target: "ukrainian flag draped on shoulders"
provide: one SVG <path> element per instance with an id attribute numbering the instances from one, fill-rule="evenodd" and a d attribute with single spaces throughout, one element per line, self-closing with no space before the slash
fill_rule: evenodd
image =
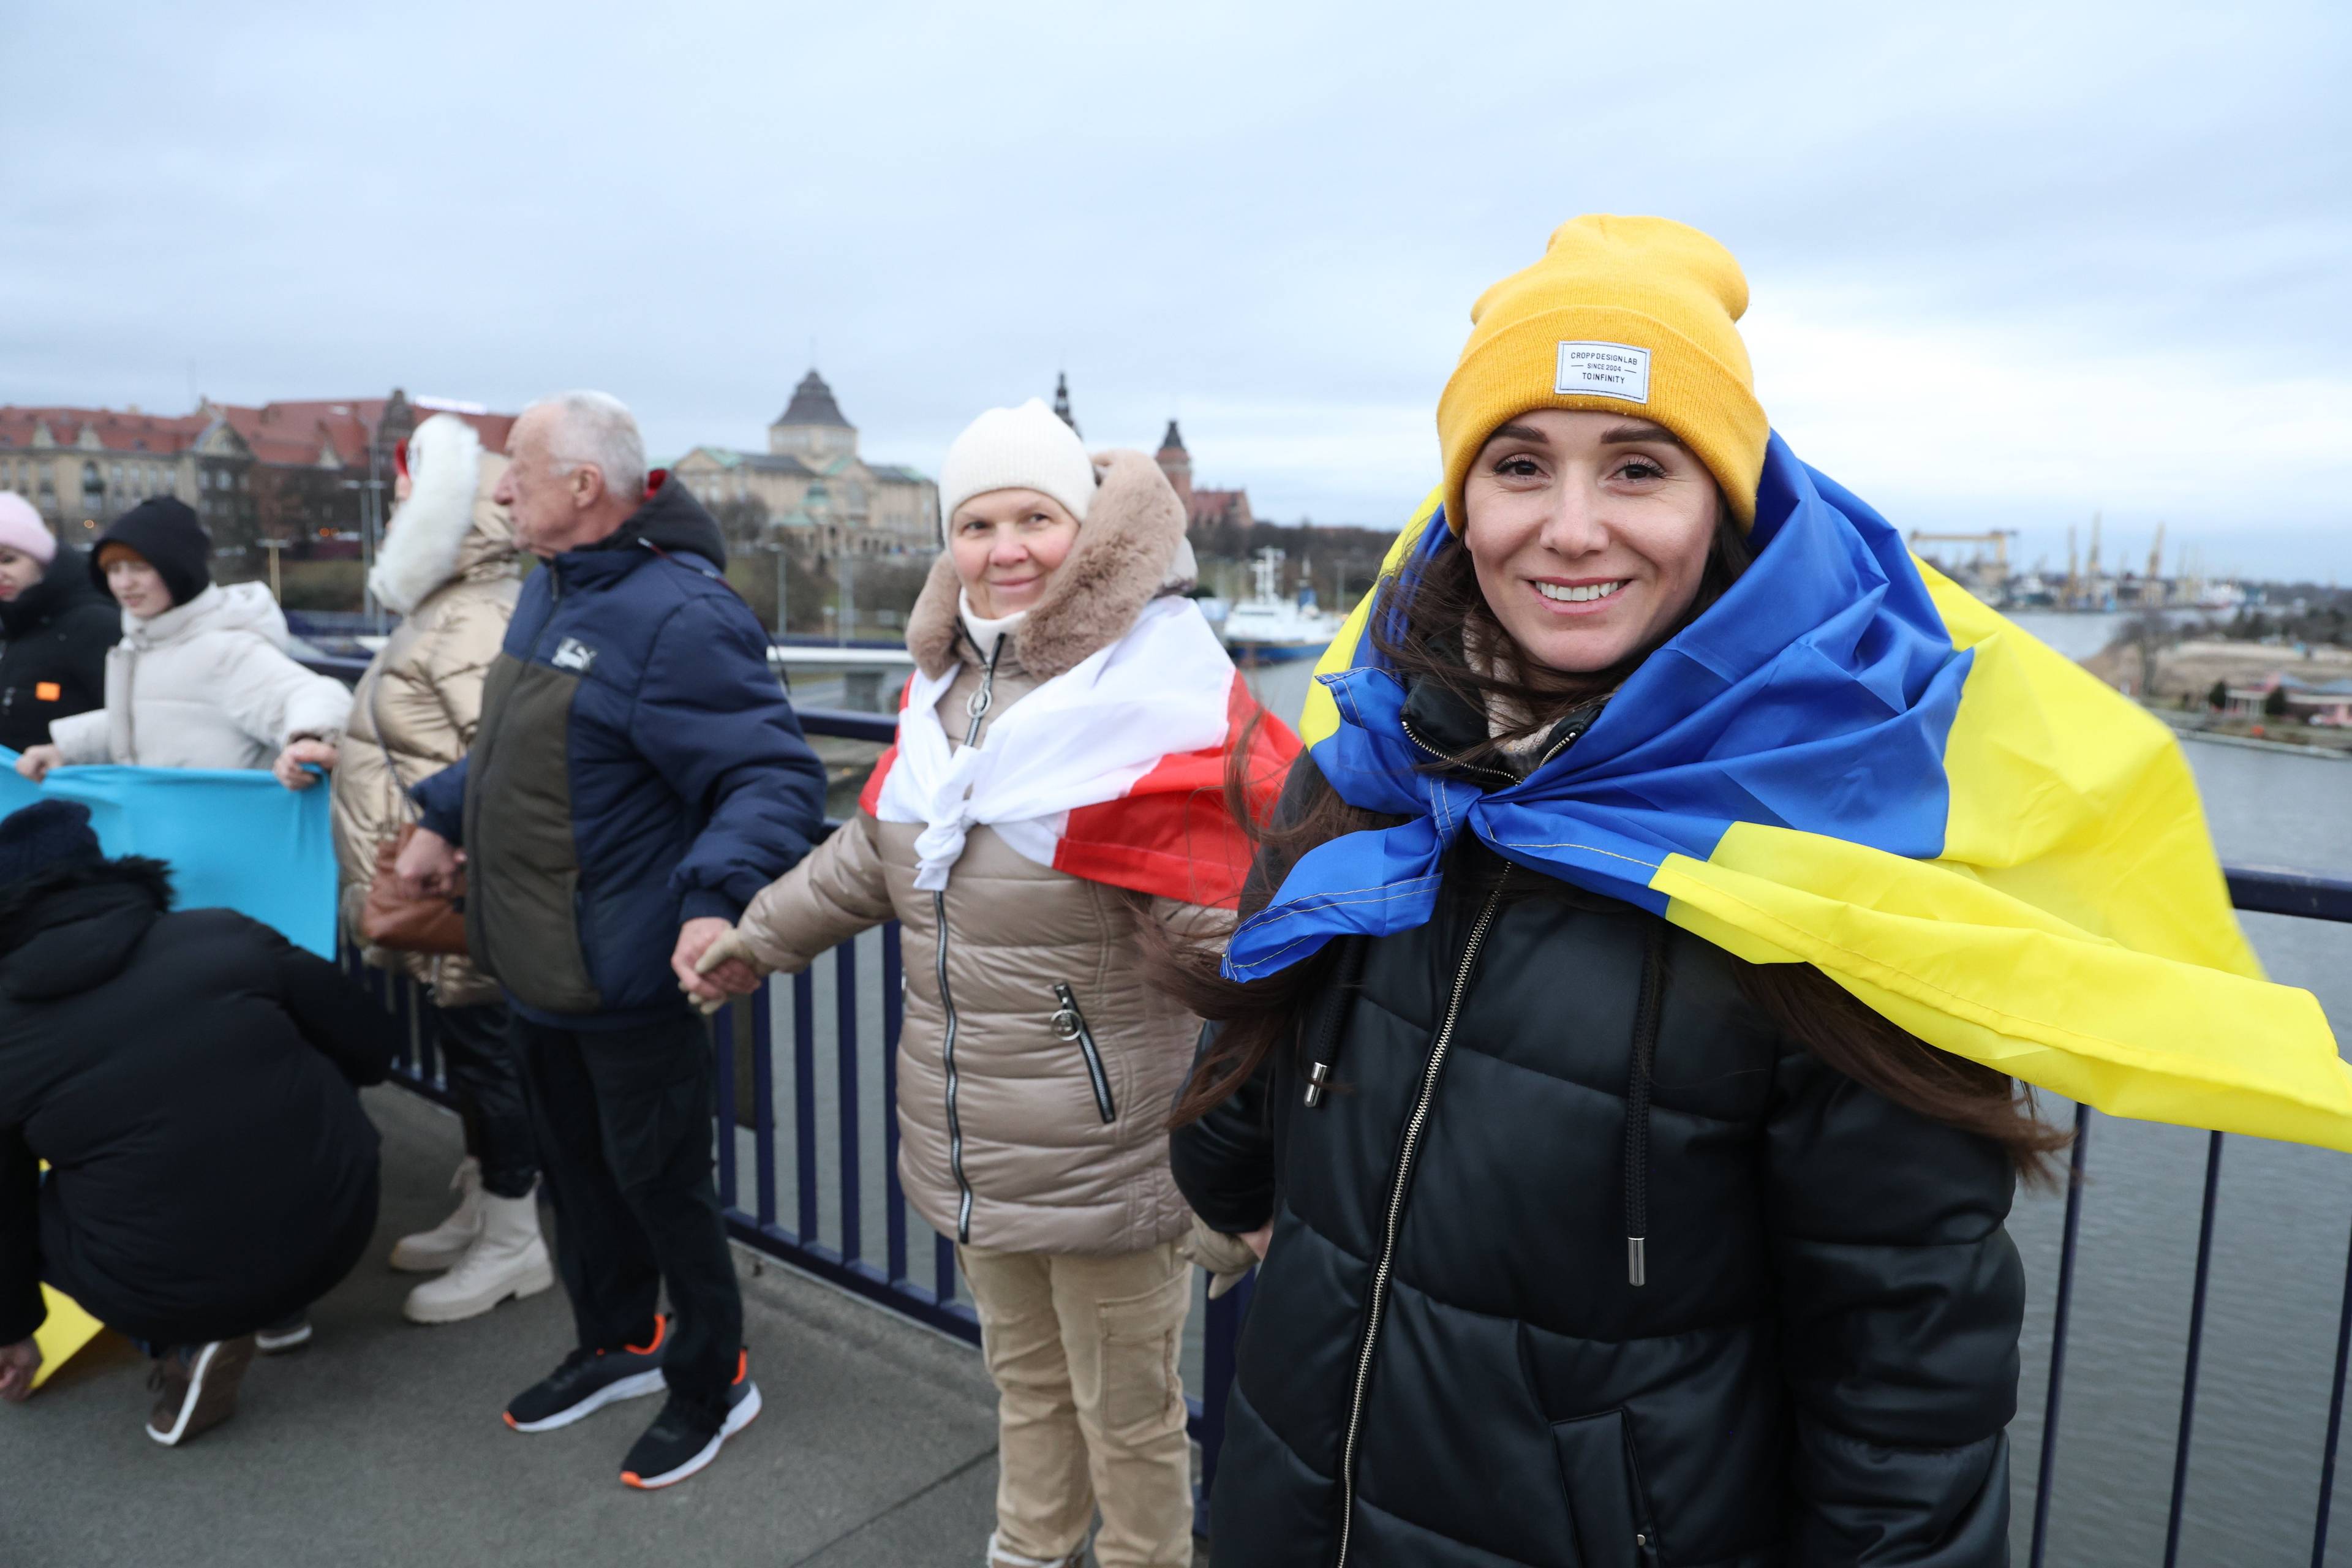
<path id="1" fill-rule="evenodd" d="M 1306 959 L 1336 936 L 1408 931 L 1432 918 L 1447 849 L 1466 833 L 1528 869 L 1643 907 L 1751 963 L 1811 963 L 1889 1020 L 1935 1047 L 2118 1115 L 2352 1150 L 2352 1079 L 2315 997 L 2266 981 L 2236 921 L 2185 757 L 2160 722 L 1909 555 L 1895 530 L 1865 503 L 1799 460 L 1775 434 L 1766 449 L 1752 533 L 1756 560 L 1721 598 L 1639 666 L 1580 740 L 1518 784 L 1490 791 L 1435 772 L 1402 730 L 1404 689 L 1365 634 L 1376 595 L 1359 606 L 1318 668 L 1300 735 L 1328 784 L 1353 805 L 1407 820 L 1325 843 L 1297 861 L 1271 903 L 1235 931 L 1225 973 L 1246 981 Z M 1402 531 L 1385 569 L 1408 578 L 1460 541 L 1444 524 L 1440 489 Z"/>

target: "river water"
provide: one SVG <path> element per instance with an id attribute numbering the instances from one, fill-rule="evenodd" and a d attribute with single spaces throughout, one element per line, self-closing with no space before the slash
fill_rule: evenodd
<path id="1" fill-rule="evenodd" d="M 2225 1142 L 2179 1563 L 2242 1568 L 2307 1563 L 2352 1216 L 2352 1158 L 2314 1149 L 2232 1137 Z M 2052 1497 L 2048 1563 L 2073 1568 L 2122 1568 L 2162 1561 L 2208 1142 L 2199 1131 L 2093 1117 L 2075 1290 Z M 2352 762 L 2185 742 L 2223 860 L 2352 876 Z M 2029 1268 L 2030 1293 L 2019 1415 L 2011 1428 L 2016 1557 L 2023 1563 L 2034 1502 L 2063 1212 L 2060 1194 L 2021 1194 L 2011 1228 Z M 2342 1039 L 2352 1034 L 2352 927 L 2259 915 L 2244 917 L 2248 934 L 2275 980 L 2315 991 Z M 2062 651 L 2078 658 L 2099 649 L 2125 616 L 2026 614 L 2012 618 Z M 1276 712 L 1297 716 L 1311 670 L 1302 662 L 1261 668 L 1253 682 Z M 2336 1486 L 2330 1562 L 2352 1563 L 2352 1455 Z M 2074 1107 L 2045 1099 L 2045 1115 L 2064 1121 Z"/>

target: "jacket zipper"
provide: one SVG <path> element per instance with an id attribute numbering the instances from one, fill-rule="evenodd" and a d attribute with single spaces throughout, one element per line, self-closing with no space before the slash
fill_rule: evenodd
<path id="1" fill-rule="evenodd" d="M 938 982 L 944 1017 L 942 1048 L 950 1168 L 958 1190 L 957 1231 L 959 1243 L 969 1244 L 973 1195 L 964 1167 L 958 1105 L 958 1080 L 954 1051 L 958 1023 L 950 986 L 945 894 L 944 889 L 933 891 L 934 914 L 938 933 L 936 947 Z"/>
<path id="2" fill-rule="evenodd" d="M 1438 1079 L 1446 1058 L 1471 971 L 1490 926 L 1509 873 L 1507 866 L 1486 899 L 1466 943 L 1402 1146 L 1389 1199 L 1383 1244 L 1372 1283 L 1367 1324 L 1357 1366 L 1343 1450 L 1343 1509 L 1341 1536 L 1334 1568 L 1345 1568 L 1349 1557 L 1356 1489 L 1354 1471 L 1370 1373 L 1374 1358 L 1395 1251 L 1402 1207 L 1420 1137 L 1428 1118 Z"/>
<path id="3" fill-rule="evenodd" d="M 1639 1289 L 1646 1284 L 1646 1253 L 1653 1079 L 1663 1000 L 1667 927 L 1662 920 L 1651 927 L 1641 973 L 1626 1106 L 1627 1122 L 1624 1153 L 1625 1209 L 1629 1285 Z"/>
<path id="4" fill-rule="evenodd" d="M 1409 721 L 1400 716 L 1400 725 L 1404 734 L 1413 744 L 1434 759 L 1462 771 L 1503 780 L 1507 784 L 1518 782 L 1507 770 L 1466 762 L 1463 757 L 1444 752 L 1428 742 L 1415 731 Z"/>
<path id="5" fill-rule="evenodd" d="M 1400 716 L 1400 725 L 1404 734 L 1413 744 L 1434 759 L 1462 771 L 1503 780 L 1507 785 L 1521 782 L 1520 777 L 1506 770 L 1468 763 L 1464 757 L 1442 751 L 1414 731 L 1409 721 Z M 1571 724 L 1528 771 L 1530 774 L 1547 763 L 1579 738 L 1590 725 L 1581 722 Z"/>
<path id="6" fill-rule="evenodd" d="M 1115 1121 L 1117 1113 L 1111 1090 L 1098 1048 L 1069 984 L 1056 981 L 1052 989 L 1060 1006 L 1051 1019 L 1056 1036 L 1066 1041 L 1075 1040 L 1081 1051 L 1101 1121 L 1107 1125 Z"/>
<path id="7" fill-rule="evenodd" d="M 949 931 L 944 888 L 933 892 L 936 935 L 936 975 L 943 1012 L 942 1058 L 950 1169 L 958 1192 L 957 1237 L 960 1244 L 970 1245 L 974 1194 L 964 1167 L 958 1100 L 959 1080 L 954 1054 L 960 1022 L 952 1000 L 949 966 Z M 967 748 L 976 743 L 992 700 L 992 683 L 1006 639 L 1001 637 L 984 667 L 980 686 L 966 704 L 970 721 L 963 743 Z"/>

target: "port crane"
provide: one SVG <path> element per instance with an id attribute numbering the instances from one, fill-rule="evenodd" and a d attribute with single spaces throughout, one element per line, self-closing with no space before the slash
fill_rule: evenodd
<path id="1" fill-rule="evenodd" d="M 2009 578 L 2008 554 L 2009 540 L 2017 533 L 2017 530 L 1994 530 L 1979 532 L 1937 531 L 1913 530 L 1906 538 L 1913 553 L 1932 562 L 1980 597 L 1990 600 L 2000 594 Z M 1970 552 L 1964 562 L 1947 567 L 1937 554 L 1921 547 L 1937 545 L 1969 545 Z"/>

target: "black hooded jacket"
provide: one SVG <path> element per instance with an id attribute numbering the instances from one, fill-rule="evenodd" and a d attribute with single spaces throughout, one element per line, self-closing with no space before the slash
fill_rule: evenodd
<path id="1" fill-rule="evenodd" d="M 129 859 L 55 868 L 0 892 L 0 1344 L 26 1338 L 47 1317 L 38 1285 L 50 1283 L 110 1327 L 152 1342 L 183 1343 L 241 1335 L 309 1304 L 350 1271 L 372 1234 L 377 1205 L 378 1138 L 352 1086 L 383 1079 L 397 1039 L 389 1016 L 331 964 L 244 916 L 220 908 L 166 913 L 170 887 L 159 861 Z"/>
<path id="2" fill-rule="evenodd" d="M 1735 958 L 1654 915 L 1508 865 L 1467 836 L 1446 865 L 1436 916 L 1417 931 L 1334 943 L 1296 1049 L 1281 1047 L 1242 1093 L 1173 1138 L 1179 1185 L 1212 1227 L 1239 1235 L 1274 1220 L 1272 1245 L 1245 1323 L 1212 1509 L 1218 1568 L 1590 1568 L 1889 1564 L 1980 1568 L 2007 1562 L 2007 1426 L 2014 1408 L 2023 1282 L 2005 1228 L 2014 1174 L 2002 1149 L 1898 1107 L 1825 1066 L 1743 1000 Z M 1302 1061 L 1329 1064 L 1330 1089 L 1308 1109 Z M 1302 755 L 1286 807 L 1328 786 Z M 1464 727 L 1414 692 L 1416 728 Z"/>
<path id="3" fill-rule="evenodd" d="M 41 581 L 26 588 L 15 601 L 0 604 L 0 629 L 7 639 L 0 654 L 0 744 L 19 752 L 49 742 L 49 721 L 103 707 L 105 654 L 120 638 L 122 614 L 112 599 L 93 584 L 82 552 L 61 545 Z"/>

